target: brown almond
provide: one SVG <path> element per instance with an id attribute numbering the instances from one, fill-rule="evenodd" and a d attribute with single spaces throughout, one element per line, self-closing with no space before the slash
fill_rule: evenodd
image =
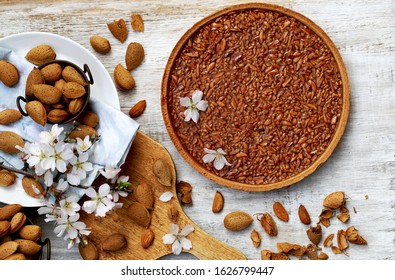
<path id="1" fill-rule="evenodd" d="M 334 234 L 332 233 L 328 235 L 325 239 L 323 243 L 324 247 L 331 247 L 333 245 L 333 241 L 332 241 L 334 237 Z"/>
<path id="2" fill-rule="evenodd" d="M 62 94 L 58 89 L 53 86 L 45 84 L 35 84 L 37 85 L 33 85 L 33 91 L 34 95 L 38 100 L 44 104 L 48 105 L 52 105 L 57 103 L 61 100 Z"/>
<path id="3" fill-rule="evenodd" d="M 286 211 L 284 207 L 281 203 L 277 201 L 273 205 L 273 210 L 276 216 L 281 220 L 285 222 L 288 222 L 289 220 L 289 215 L 287 211 Z"/>
<path id="4" fill-rule="evenodd" d="M 250 238 L 254 246 L 255 247 L 259 247 L 261 243 L 261 237 L 259 233 L 259 232 L 254 229 L 253 229 L 250 235 Z"/>
<path id="5" fill-rule="evenodd" d="M 346 200 L 345 199 L 345 193 L 341 191 L 337 191 L 339 192 L 334 192 L 325 197 L 324 201 L 323 202 L 323 206 L 335 209 L 339 208 L 345 205 Z"/>
<path id="6" fill-rule="evenodd" d="M 41 69 L 41 73 L 43 74 L 45 81 L 51 83 L 56 81 L 62 78 L 62 67 L 57 63 L 51 63 L 42 68 Z"/>
<path id="7" fill-rule="evenodd" d="M 4 132 L 0 132 L 0 150 L 6 153 L 11 154 L 15 154 L 21 152 L 15 147 L 17 146 L 24 147 L 24 140 L 17 134 L 13 132 L 9 131 L 2 131 Z"/>
<path id="8" fill-rule="evenodd" d="M 278 232 L 276 224 L 274 220 L 270 214 L 268 213 L 262 213 L 258 218 L 258 219 L 260 222 L 266 233 L 270 236 L 277 236 Z"/>
<path id="9" fill-rule="evenodd" d="M 192 187 L 190 183 L 183 181 L 181 181 L 177 183 L 176 187 L 176 191 L 181 194 L 180 196 L 180 200 L 182 204 L 186 204 L 190 206 L 192 205 L 192 197 L 191 195 Z"/>
<path id="10" fill-rule="evenodd" d="M 142 204 L 143 206 L 149 210 L 152 210 L 154 205 L 154 195 L 151 186 L 145 183 L 140 183 L 135 189 L 133 194 L 136 200 Z"/>
<path id="11" fill-rule="evenodd" d="M 252 217 L 247 213 L 246 212 L 238 211 L 234 211 L 236 212 L 231 212 L 226 215 L 224 219 L 224 227 L 229 230 L 236 231 L 242 230 L 250 226 L 250 225 L 253 221 Z"/>
<path id="12" fill-rule="evenodd" d="M 367 245 L 368 243 L 360 234 L 359 236 L 358 230 L 353 226 L 352 226 L 348 228 L 347 227 L 346 234 L 348 240 L 351 244 L 362 245 Z"/>
<path id="13" fill-rule="evenodd" d="M 67 82 L 63 79 L 61 79 L 57 80 L 54 84 L 54 88 L 55 87 L 60 91 L 62 92 L 63 88 L 66 83 Z M 63 101 L 64 96 L 63 95 L 61 100 Z M 67 101 L 66 103 L 68 103 Z"/>
<path id="14" fill-rule="evenodd" d="M 71 139 L 75 139 L 78 138 L 83 139 L 87 136 L 90 136 L 90 138 L 97 137 L 98 135 L 97 131 L 93 128 L 89 126 L 81 124 L 80 124 L 69 134 L 69 138 Z"/>
<path id="15" fill-rule="evenodd" d="M 145 209 L 144 205 L 138 202 L 132 202 L 127 209 L 127 213 L 130 218 L 136 223 L 141 226 L 146 227 L 150 226 L 151 219 L 150 214 L 146 208 Z"/>
<path id="16" fill-rule="evenodd" d="M 131 25 L 133 30 L 139 32 L 144 32 L 144 22 L 141 15 L 139 14 L 132 14 L 131 17 Z"/>
<path id="17" fill-rule="evenodd" d="M 18 83 L 20 77 L 19 70 L 13 64 L 9 62 L 4 60 L 0 60 L 0 81 L 5 85 L 8 87 L 12 87 Z"/>
<path id="18" fill-rule="evenodd" d="M 18 244 L 18 251 L 26 256 L 33 256 L 35 255 L 41 250 L 42 246 L 33 241 L 29 240 L 21 239 L 15 239 L 17 240 L 13 240 Z"/>
<path id="19" fill-rule="evenodd" d="M 332 246 L 331 249 L 334 254 L 341 254 L 342 252 L 342 250 L 341 250 L 337 247 L 336 246 Z"/>
<path id="20" fill-rule="evenodd" d="M 16 252 L 18 248 L 18 244 L 16 242 L 12 241 L 8 241 L 0 245 L 0 260 L 3 260 L 10 256 Z"/>
<path id="21" fill-rule="evenodd" d="M 55 123 L 61 123 L 67 120 L 70 116 L 70 115 L 67 111 L 60 109 L 53 109 L 48 113 L 47 118 L 48 122 Z"/>
<path id="22" fill-rule="evenodd" d="M 81 256 L 84 260 L 97 260 L 99 257 L 99 253 L 97 248 L 93 242 L 89 239 L 85 242 L 80 242 L 79 247 L 79 252 Z"/>
<path id="23" fill-rule="evenodd" d="M 133 118 L 136 118 L 140 116 L 144 111 L 146 107 L 146 101 L 144 100 L 139 100 L 129 111 L 129 116 Z"/>
<path id="24" fill-rule="evenodd" d="M 62 90 L 62 94 L 67 98 L 74 99 L 79 98 L 85 95 L 86 93 L 85 87 L 76 82 L 68 82 L 63 86 Z"/>
<path id="25" fill-rule="evenodd" d="M 279 252 L 295 256 L 300 256 L 304 255 L 306 251 L 306 247 L 296 244 L 294 244 L 286 242 L 281 242 L 283 243 L 277 243 L 277 245 L 276 245 Z"/>
<path id="26" fill-rule="evenodd" d="M 309 225 L 311 223 L 311 219 L 309 214 L 307 210 L 304 205 L 301 204 L 299 207 L 298 212 L 299 217 L 301 222 L 306 225 Z"/>
<path id="27" fill-rule="evenodd" d="M 337 244 L 339 249 L 343 251 L 348 248 L 349 245 L 347 239 L 346 235 L 346 231 L 342 230 L 338 230 L 337 235 Z"/>
<path id="28" fill-rule="evenodd" d="M 175 206 L 171 206 L 168 210 L 167 214 L 170 220 L 174 222 L 177 222 L 179 216 L 179 212 L 177 208 Z"/>
<path id="29" fill-rule="evenodd" d="M 310 227 L 306 232 L 309 239 L 312 243 L 316 245 L 319 244 L 322 238 L 322 229 L 320 225 L 319 224 L 315 227 L 310 226 Z"/>
<path id="30" fill-rule="evenodd" d="M 22 115 L 19 110 L 11 109 L 6 109 L 0 112 L 0 124 L 5 125 L 7 125 L 15 122 L 21 119 L 22 117 Z"/>
<path id="31" fill-rule="evenodd" d="M 171 187 L 173 185 L 174 181 L 170 166 L 169 167 L 168 163 L 161 159 L 157 159 L 154 163 L 152 167 L 153 172 L 158 181 L 163 185 L 167 187 Z"/>
<path id="32" fill-rule="evenodd" d="M 18 232 L 19 236 L 23 239 L 34 241 L 38 241 L 42 236 L 42 231 L 40 226 L 36 225 L 24 225 Z"/>
<path id="33" fill-rule="evenodd" d="M 44 191 L 44 189 L 42 185 L 36 180 L 33 178 L 29 178 L 31 177 L 24 176 L 24 177 L 22 180 L 22 186 L 25 192 L 30 196 L 35 198 L 39 198 L 40 196 Z M 37 191 L 40 193 L 39 195 L 37 192 Z"/>
<path id="34" fill-rule="evenodd" d="M 150 229 L 144 229 L 141 234 L 141 244 L 144 249 L 146 249 L 151 246 L 154 240 L 155 236 L 154 232 Z"/>
<path id="35" fill-rule="evenodd" d="M 36 68 L 34 68 L 29 74 L 26 81 L 25 93 L 27 98 L 28 97 L 30 98 L 34 97 L 33 85 L 42 84 L 46 83 L 45 82 L 45 78 L 40 69 Z"/>
<path id="36" fill-rule="evenodd" d="M 6 187 L 10 186 L 14 184 L 16 180 L 16 174 L 7 170 L 0 170 L 0 186 L 2 187 Z"/>
<path id="37" fill-rule="evenodd" d="M 44 106 L 40 101 L 35 100 L 33 101 L 27 102 L 26 106 L 25 108 L 27 113 L 31 119 L 42 126 L 45 126 L 47 122 L 47 112 Z"/>
<path id="38" fill-rule="evenodd" d="M 99 123 L 99 118 L 97 114 L 91 111 L 85 110 L 84 111 L 77 119 L 78 122 L 85 125 L 95 128 Z"/>
<path id="39" fill-rule="evenodd" d="M 125 237 L 121 234 L 120 233 L 116 233 L 109 236 L 103 241 L 102 245 L 102 249 L 106 251 L 114 252 L 122 249 L 127 246 L 127 241 Z"/>
<path id="40" fill-rule="evenodd" d="M 73 67 L 68 65 L 63 69 L 62 74 L 63 79 L 67 82 L 73 82 L 78 84 L 82 86 L 83 87 L 88 85 L 88 83 L 84 77 Z"/>
<path id="41" fill-rule="evenodd" d="M 25 58 L 30 62 L 36 65 L 40 65 L 55 59 L 56 58 L 56 54 L 52 47 L 48 45 L 39 45 L 29 50 L 30 51 L 26 54 Z"/>
<path id="42" fill-rule="evenodd" d="M 311 260 L 318 260 L 319 258 L 318 259 L 318 255 L 317 251 L 312 249 L 308 247 L 309 248 L 307 248 L 305 253 L 307 257 Z"/>
<path id="43" fill-rule="evenodd" d="M 25 214 L 21 212 L 17 212 L 12 218 L 10 223 L 11 225 L 9 234 L 12 234 L 18 231 L 19 229 L 23 227 L 27 219 Z"/>
<path id="44" fill-rule="evenodd" d="M 221 212 L 224 206 L 224 198 L 221 192 L 217 191 L 216 192 L 213 201 L 212 207 L 212 211 L 213 213 L 217 213 Z"/>
<path id="45" fill-rule="evenodd" d="M 26 260 L 25 254 L 24 256 L 22 253 L 15 253 L 11 255 L 4 259 L 5 260 Z"/>
<path id="46" fill-rule="evenodd" d="M 318 256 L 318 259 L 321 260 L 326 260 L 330 257 L 324 252 L 320 252 Z"/>
<path id="47" fill-rule="evenodd" d="M 8 220 L 10 219 L 23 208 L 22 207 L 20 204 L 10 204 L 0 208 L 0 221 Z"/>
<path id="48" fill-rule="evenodd" d="M 0 221 L 0 237 L 6 236 L 9 232 L 11 227 L 11 223 L 8 221 Z"/>
<path id="49" fill-rule="evenodd" d="M 119 64 L 115 67 L 114 72 L 114 80 L 118 88 L 123 91 L 130 90 L 134 88 L 135 86 L 135 81 L 131 73 L 124 67 L 120 64 Z"/>
<path id="50" fill-rule="evenodd" d="M 99 53 L 102 54 L 106 54 L 111 51 L 111 46 L 109 41 L 105 38 L 100 36 L 95 35 L 90 37 L 90 43 L 94 50 Z"/>
<path id="51" fill-rule="evenodd" d="M 114 37 L 118 39 L 121 43 L 125 42 L 128 36 L 128 32 L 125 21 L 122 19 L 118 19 L 120 20 L 114 20 L 113 22 L 107 23 L 108 28 Z"/>
<path id="52" fill-rule="evenodd" d="M 137 42 L 133 42 L 128 45 L 127 50 L 125 56 L 126 69 L 130 71 L 135 69 L 136 68 L 141 64 L 144 59 L 144 49 L 142 45 Z"/>
<path id="53" fill-rule="evenodd" d="M 85 98 L 83 97 L 79 98 L 78 98 L 71 100 L 68 106 L 68 112 L 73 115 L 78 114 L 81 110 L 83 107 L 85 103 Z"/>

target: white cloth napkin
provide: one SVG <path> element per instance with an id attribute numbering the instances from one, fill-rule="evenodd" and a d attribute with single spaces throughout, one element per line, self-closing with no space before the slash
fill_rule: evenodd
<path id="1" fill-rule="evenodd" d="M 124 163 L 134 138 L 139 128 L 139 124 L 125 114 L 119 111 L 93 97 L 94 93 L 91 91 L 90 107 L 99 117 L 100 122 L 97 128 L 98 133 L 101 137 L 100 141 L 95 144 L 91 161 L 94 165 L 94 171 L 82 185 L 91 185 L 94 180 L 97 176 L 98 170 L 104 166 L 109 165 L 116 167 L 120 167 Z M 16 100 L 17 96 L 25 96 L 25 90 L 26 80 L 28 75 L 34 66 L 11 50 L 0 47 L 0 59 L 8 61 L 14 64 L 18 69 L 20 73 L 20 79 L 17 85 L 11 88 L 6 86 L 0 82 L 0 111 L 9 108 L 17 109 Z M 52 125 L 48 124 L 44 127 L 37 124 L 28 117 L 24 118 L 11 125 L 0 125 L 0 131 L 12 131 L 19 134 L 23 138 L 31 142 L 38 140 L 41 131 L 50 129 Z M 0 151 L 0 161 L 5 161 L 5 164 L 17 168 L 23 168 L 23 162 L 19 159 L 17 155 L 10 155 Z M 66 131 L 70 124 L 62 125 Z"/>

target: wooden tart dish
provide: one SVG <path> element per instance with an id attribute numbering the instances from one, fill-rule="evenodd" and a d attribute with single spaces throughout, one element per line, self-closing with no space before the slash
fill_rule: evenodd
<path id="1" fill-rule="evenodd" d="M 349 112 L 350 90 L 346 69 L 338 49 L 322 29 L 303 15 L 276 5 L 257 3 L 251 3 L 228 7 L 209 16 L 198 22 L 182 36 L 171 53 L 163 75 L 161 101 L 162 113 L 169 135 L 178 151 L 189 164 L 204 176 L 221 185 L 244 191 L 267 191 L 292 185 L 312 173 L 330 157 L 345 130 Z M 180 98 L 191 97 L 196 90 L 203 92 L 202 100 L 207 101 L 208 108 L 199 112 L 199 119 L 196 123 L 192 120 L 185 121 L 186 106 L 181 105 Z M 225 157 L 229 164 L 217 171 L 212 162 L 202 161 L 208 149 L 214 151 L 221 148 L 225 153 Z"/>

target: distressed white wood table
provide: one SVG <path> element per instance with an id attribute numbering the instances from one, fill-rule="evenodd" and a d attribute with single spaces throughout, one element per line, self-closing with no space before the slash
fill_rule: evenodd
<path id="1" fill-rule="evenodd" d="M 332 260 L 353 259 L 395 259 L 395 69 L 395 2 L 391 0 L 376 1 L 346 0 L 335 1 L 319 0 L 269 1 L 304 14 L 324 29 L 338 47 L 347 67 L 351 88 L 351 108 L 349 122 L 344 135 L 335 151 L 328 161 L 312 175 L 291 187 L 265 193 L 248 193 L 222 187 L 206 179 L 190 167 L 181 157 L 170 140 L 162 119 L 160 105 L 160 94 L 162 74 L 170 52 L 184 32 L 200 19 L 226 6 L 248 2 L 235 0 L 165 1 L 156 0 L 138 1 L 14 1 L 0 0 L 0 37 L 28 31 L 45 31 L 68 37 L 93 51 L 89 43 L 89 36 L 96 34 L 109 38 L 112 44 L 112 52 L 107 55 L 96 54 L 111 75 L 116 64 L 124 62 L 124 55 L 128 42 L 136 41 L 143 44 L 146 54 L 143 64 L 133 72 L 137 85 L 135 89 L 127 93 L 119 92 L 121 110 L 127 113 L 131 106 L 141 99 L 147 100 L 147 109 L 137 120 L 141 125 L 141 130 L 165 146 L 174 159 L 178 174 L 178 179 L 190 182 L 193 186 L 193 207 L 183 207 L 188 216 L 201 227 L 216 238 L 240 250 L 250 259 L 260 259 L 260 249 L 276 250 L 276 242 L 291 242 L 305 245 L 309 242 L 305 232 L 307 227 L 298 220 L 297 211 L 300 204 L 304 204 L 315 222 L 321 210 L 323 197 L 334 191 L 343 190 L 349 197 L 347 204 L 351 212 L 351 221 L 343 226 L 335 217 L 330 228 L 324 228 L 324 236 L 353 224 L 369 243 L 368 247 L 351 245 L 347 255 L 334 255 L 329 248 L 323 248 Z M 230 211 L 241 210 L 252 214 L 267 211 L 271 213 L 274 201 L 281 201 L 290 214 L 290 221 L 286 223 L 278 221 L 279 235 L 274 238 L 267 237 L 257 220 L 249 229 L 239 232 L 229 232 L 223 226 L 223 218 Z M 130 32 L 126 43 L 121 44 L 112 37 L 107 28 L 106 23 L 122 17 L 129 22 L 131 12 L 141 14 L 145 22 L 145 33 Z M 43 227 L 45 236 L 52 238 L 52 259 L 81 259 L 76 247 L 67 251 L 65 241 L 53 235 L 53 224 L 45 224 L 42 217 L 37 216 L 33 219 Z M 225 209 L 219 214 L 212 214 L 211 209 L 212 200 L 216 190 L 221 191 L 225 198 Z M 249 235 L 253 227 L 262 234 L 262 245 L 258 248 L 252 247 Z M 191 258 L 190 254 L 183 254 L 177 258 Z M 31 208 L 31 215 L 36 216 L 36 210 Z"/>

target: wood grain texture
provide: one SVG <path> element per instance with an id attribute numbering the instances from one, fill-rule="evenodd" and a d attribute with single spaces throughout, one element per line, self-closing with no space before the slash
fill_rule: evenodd
<path id="1" fill-rule="evenodd" d="M 229 5 L 250 2 L 237 0 L 165 1 L 156 0 L 126 1 L 6 1 L 0 0 L 0 37 L 27 31 L 43 31 L 55 33 L 74 40 L 93 52 L 102 62 L 111 75 L 117 63 L 123 63 L 127 44 L 134 41 L 142 43 L 147 54 L 141 66 L 132 72 L 136 82 L 136 88 L 128 93 L 119 92 L 122 112 L 127 113 L 131 106 L 142 99 L 147 100 L 147 109 L 137 120 L 141 125 L 142 131 L 165 146 L 174 160 L 178 179 L 190 182 L 193 186 L 192 196 L 195 205 L 183 208 L 186 214 L 201 228 L 216 238 L 238 249 L 250 259 L 260 259 L 260 249 L 276 250 L 276 242 L 289 242 L 307 244 L 306 227 L 297 218 L 297 210 L 300 204 L 304 204 L 315 222 L 321 210 L 323 198 L 330 192 L 344 190 L 350 198 L 347 203 L 351 213 L 349 224 L 344 225 L 334 219 L 331 227 L 322 229 L 325 236 L 349 225 L 355 225 L 365 239 L 369 242 L 368 246 L 349 246 L 348 255 L 334 255 L 329 249 L 323 248 L 332 260 L 352 259 L 395 259 L 395 121 L 395 43 L 394 39 L 395 27 L 393 18 L 395 11 L 395 1 L 349 0 L 331 1 L 317 0 L 269 1 L 305 15 L 317 24 L 328 34 L 339 49 L 345 63 L 349 77 L 351 92 L 349 121 L 341 141 L 328 161 L 312 175 L 291 187 L 264 193 L 251 193 L 238 191 L 219 186 L 205 178 L 187 164 L 176 150 L 165 129 L 160 108 L 160 95 L 162 76 L 168 57 L 179 38 L 197 21 L 210 14 Z M 279 235 L 274 238 L 266 236 L 257 220 L 249 229 L 238 232 L 229 232 L 222 225 L 223 217 L 231 211 L 241 210 L 252 214 L 266 211 L 271 212 L 274 201 L 280 201 L 289 212 L 290 220 L 287 224 L 278 220 Z M 129 21 L 132 12 L 141 14 L 145 22 L 145 33 L 130 32 L 126 43 L 120 44 L 109 32 L 105 23 L 122 17 Z M 81 259 L 76 248 L 67 250 L 65 241 L 52 233 L 53 225 L 44 223 L 42 217 L 35 217 L 34 221 L 44 227 L 45 235 L 51 238 L 53 259 Z M 107 37 L 112 45 L 112 51 L 107 55 L 96 54 L 89 45 L 89 36 L 96 34 Z M 220 214 L 211 213 L 212 200 L 217 190 L 221 191 L 225 199 L 225 207 Z M 261 233 L 263 240 L 259 248 L 253 247 L 248 237 L 253 227 Z M 178 258 L 192 258 L 187 253 Z M 352 211 L 354 206 L 357 212 Z"/>

